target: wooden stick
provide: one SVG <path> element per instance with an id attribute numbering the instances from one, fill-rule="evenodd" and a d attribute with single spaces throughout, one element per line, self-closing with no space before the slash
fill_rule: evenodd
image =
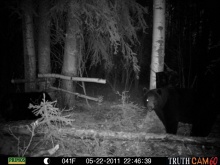
<path id="1" fill-rule="evenodd" d="M 48 77 L 46 78 L 51 77 L 65 79 L 67 80 L 78 81 L 90 82 L 99 83 L 105 84 L 106 82 L 106 80 L 105 79 L 93 78 L 76 77 L 64 76 L 65 75 L 54 74 L 38 74 L 38 77 Z"/>
<path id="2" fill-rule="evenodd" d="M 34 83 L 41 82 L 45 82 L 48 80 L 43 79 L 39 79 L 33 80 L 29 81 L 31 80 L 19 79 L 13 79 L 12 78 L 11 83 L 15 84 L 16 83 Z"/>

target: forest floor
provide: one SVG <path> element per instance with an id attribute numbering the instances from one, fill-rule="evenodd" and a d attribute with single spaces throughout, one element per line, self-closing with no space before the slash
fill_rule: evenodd
<path id="1" fill-rule="evenodd" d="M 94 97 L 103 96 L 103 103 L 98 103 L 93 101 L 89 101 L 89 106 L 84 99 L 77 99 L 77 105 L 70 111 L 63 111 L 62 115 L 68 116 L 71 121 L 71 125 L 59 124 L 55 122 L 48 124 L 35 127 L 32 125 L 27 128 L 27 121 L 22 121 L 10 123 L 0 123 L 0 154 L 5 155 L 32 156 L 78 157 L 84 156 L 87 157 L 171 157 L 209 157 L 220 156 L 220 116 L 214 125 L 212 131 L 209 136 L 204 138 L 196 137 L 190 137 L 189 133 L 192 125 L 180 123 L 177 135 L 167 135 L 163 125 L 156 115 L 154 111 L 148 112 L 143 106 L 141 89 L 137 92 L 121 92 L 124 90 L 119 90 L 119 93 L 113 92 L 112 88 L 98 85 L 88 88 L 87 95 Z M 28 124 L 33 124 L 33 122 L 29 122 Z"/>

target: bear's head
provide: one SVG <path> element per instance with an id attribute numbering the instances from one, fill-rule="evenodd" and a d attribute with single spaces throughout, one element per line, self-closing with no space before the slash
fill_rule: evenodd
<path id="1" fill-rule="evenodd" d="M 146 90 L 145 88 L 144 98 L 143 96 L 144 106 L 148 109 L 146 110 L 151 110 L 149 111 L 157 109 L 161 106 L 162 97 L 162 93 L 161 89 Z"/>

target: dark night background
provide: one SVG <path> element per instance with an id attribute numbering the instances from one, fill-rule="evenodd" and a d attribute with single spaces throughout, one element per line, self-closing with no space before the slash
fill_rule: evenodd
<path id="1" fill-rule="evenodd" d="M 143 103 L 143 87 L 149 87 L 152 42 L 153 10 L 153 0 L 135 0 L 144 6 L 148 7 L 149 13 L 145 17 L 148 27 L 145 33 L 137 32 L 140 44 L 133 48 L 137 55 L 141 69 L 139 75 L 139 81 L 134 80 L 134 70 L 129 73 L 129 82 L 126 84 L 122 77 L 128 69 L 122 67 L 122 63 L 118 62 L 123 59 L 120 53 L 116 56 L 112 57 L 115 65 L 110 72 L 105 71 L 103 64 L 96 65 L 90 68 L 86 64 L 87 74 L 83 76 L 107 79 L 107 84 L 86 83 L 87 95 L 93 97 L 104 96 L 102 104 L 98 104 L 91 101 L 91 107 L 87 106 L 83 99 L 77 97 L 77 103 L 70 115 L 74 122 L 71 126 L 77 129 L 83 128 L 87 134 L 86 129 L 96 129 L 102 133 L 102 131 L 130 131 L 132 133 L 143 132 L 155 134 L 151 141 L 151 134 L 145 142 L 130 138 L 127 143 L 127 136 L 117 139 L 107 139 L 95 136 L 90 139 L 90 135 L 85 134 L 86 138 L 81 134 L 76 136 L 72 136 L 76 131 L 68 131 L 69 127 L 61 135 L 50 127 L 44 138 L 39 136 L 37 140 L 33 142 L 34 150 L 29 147 L 30 153 L 26 154 L 30 157 L 36 153 L 44 149 L 46 151 L 57 144 L 61 144 L 56 156 L 69 156 L 73 157 L 80 156 L 98 156 L 145 156 L 179 156 L 200 157 L 200 155 L 211 156 L 219 154 L 219 140 L 216 142 L 208 139 L 198 143 L 188 138 L 185 130 L 182 130 L 183 136 L 175 136 L 158 138 L 156 134 L 162 133 L 166 132 L 162 123 L 156 115 L 154 111 L 148 111 L 146 107 L 142 107 Z M 212 137 L 219 139 L 219 134 L 220 116 L 212 113 L 211 108 L 219 114 L 220 106 L 220 11 L 219 0 L 166 0 L 166 33 L 165 56 L 165 78 L 165 85 L 170 85 L 182 88 L 193 88 L 204 94 L 198 97 L 199 107 L 203 107 L 203 103 L 217 103 L 207 111 L 204 107 L 198 110 L 205 109 L 204 118 L 201 118 L 205 124 L 216 121 L 213 119 L 218 117 L 216 133 Z M 22 18 L 19 7 L 20 0 L 2 0 L 0 7 L 0 36 L 1 40 L 0 49 L 0 102 L 6 103 L 5 113 L 8 113 L 8 109 L 16 109 L 16 105 L 23 111 L 28 109 L 26 104 L 20 104 L 24 100 L 29 104 L 29 97 L 20 100 L 14 99 L 15 104 L 7 104 L 8 100 L 2 99 L 4 94 L 24 92 L 24 84 L 12 84 L 10 79 L 24 79 L 24 67 L 22 29 Z M 52 73 L 61 74 L 63 49 L 62 45 L 51 43 L 51 66 Z M 10 151 L 13 146 L 15 153 L 17 153 L 19 145 L 28 144 L 29 140 L 29 136 L 25 139 L 24 137 L 19 139 L 28 141 L 19 143 L 13 136 L 10 141 L 16 141 L 16 143 L 9 143 L 9 135 L 4 139 L 0 138 L 0 154 L 10 154 L 1 149 L 2 145 L 9 145 Z M 114 93 L 118 90 L 120 94 L 125 90 L 129 90 L 130 99 L 127 104 L 121 95 Z M 34 14 L 35 42 L 37 45 L 37 13 Z M 23 117 L 19 111 L 12 111 L 15 117 Z M 196 112 L 191 117 L 200 119 Z M 82 88 L 77 87 L 77 92 L 83 93 Z M 206 119 L 206 114 L 211 114 L 209 120 Z M 40 145 L 34 145 L 38 140 Z M 51 97 L 53 101 L 58 98 Z M 53 120 L 51 120 L 53 124 L 57 122 Z M 56 81 L 53 85 L 58 86 Z M 0 117 L 0 127 L 2 125 Z M 0 135 L 4 134 L 0 130 Z M 55 26 L 52 24 L 51 29 Z M 113 84 L 117 84 L 113 88 Z"/>
<path id="2" fill-rule="evenodd" d="M 171 69 L 174 74 L 176 86 L 197 88 L 199 87 L 207 89 L 214 86 L 219 92 L 219 71 L 220 59 L 219 55 L 220 49 L 219 14 L 219 6 L 217 1 L 199 0 L 188 0 L 184 1 L 180 0 L 177 1 L 167 0 L 166 9 L 166 38 L 165 61 L 166 65 Z M 21 16 L 17 12 L 18 8 L 14 8 L 19 1 L 15 1 L 2 1 L 0 9 L 1 25 L 0 35 L 2 40 L 1 44 L 0 83 L 0 89 L 2 93 L 12 92 L 16 92 L 17 89 L 22 90 L 22 88 L 17 88 L 17 86 L 10 83 L 10 79 L 23 78 L 23 49 Z M 141 68 L 139 85 L 142 89 L 143 85 L 148 87 L 151 52 L 152 28 L 152 1 L 147 0 L 143 1 L 139 0 L 138 2 L 149 8 L 149 14 L 145 16 L 148 26 L 147 33 L 145 34 L 140 33 L 139 37 L 141 44 L 138 48 L 138 57 Z M 102 78 L 103 74 L 97 72 L 97 75 L 90 75 Z M 52 69 L 58 71 L 55 64 Z M 206 81 L 209 83 L 202 83 Z M 167 75 L 170 76 L 171 72 Z M 215 95 L 219 95 L 216 92 Z"/>

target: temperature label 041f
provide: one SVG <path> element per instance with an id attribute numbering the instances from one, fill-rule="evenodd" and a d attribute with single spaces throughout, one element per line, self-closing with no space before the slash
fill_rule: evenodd
<path id="1" fill-rule="evenodd" d="M 67 164 L 65 165 L 70 164 L 74 164 L 76 162 L 76 158 L 62 158 L 62 164 Z"/>

